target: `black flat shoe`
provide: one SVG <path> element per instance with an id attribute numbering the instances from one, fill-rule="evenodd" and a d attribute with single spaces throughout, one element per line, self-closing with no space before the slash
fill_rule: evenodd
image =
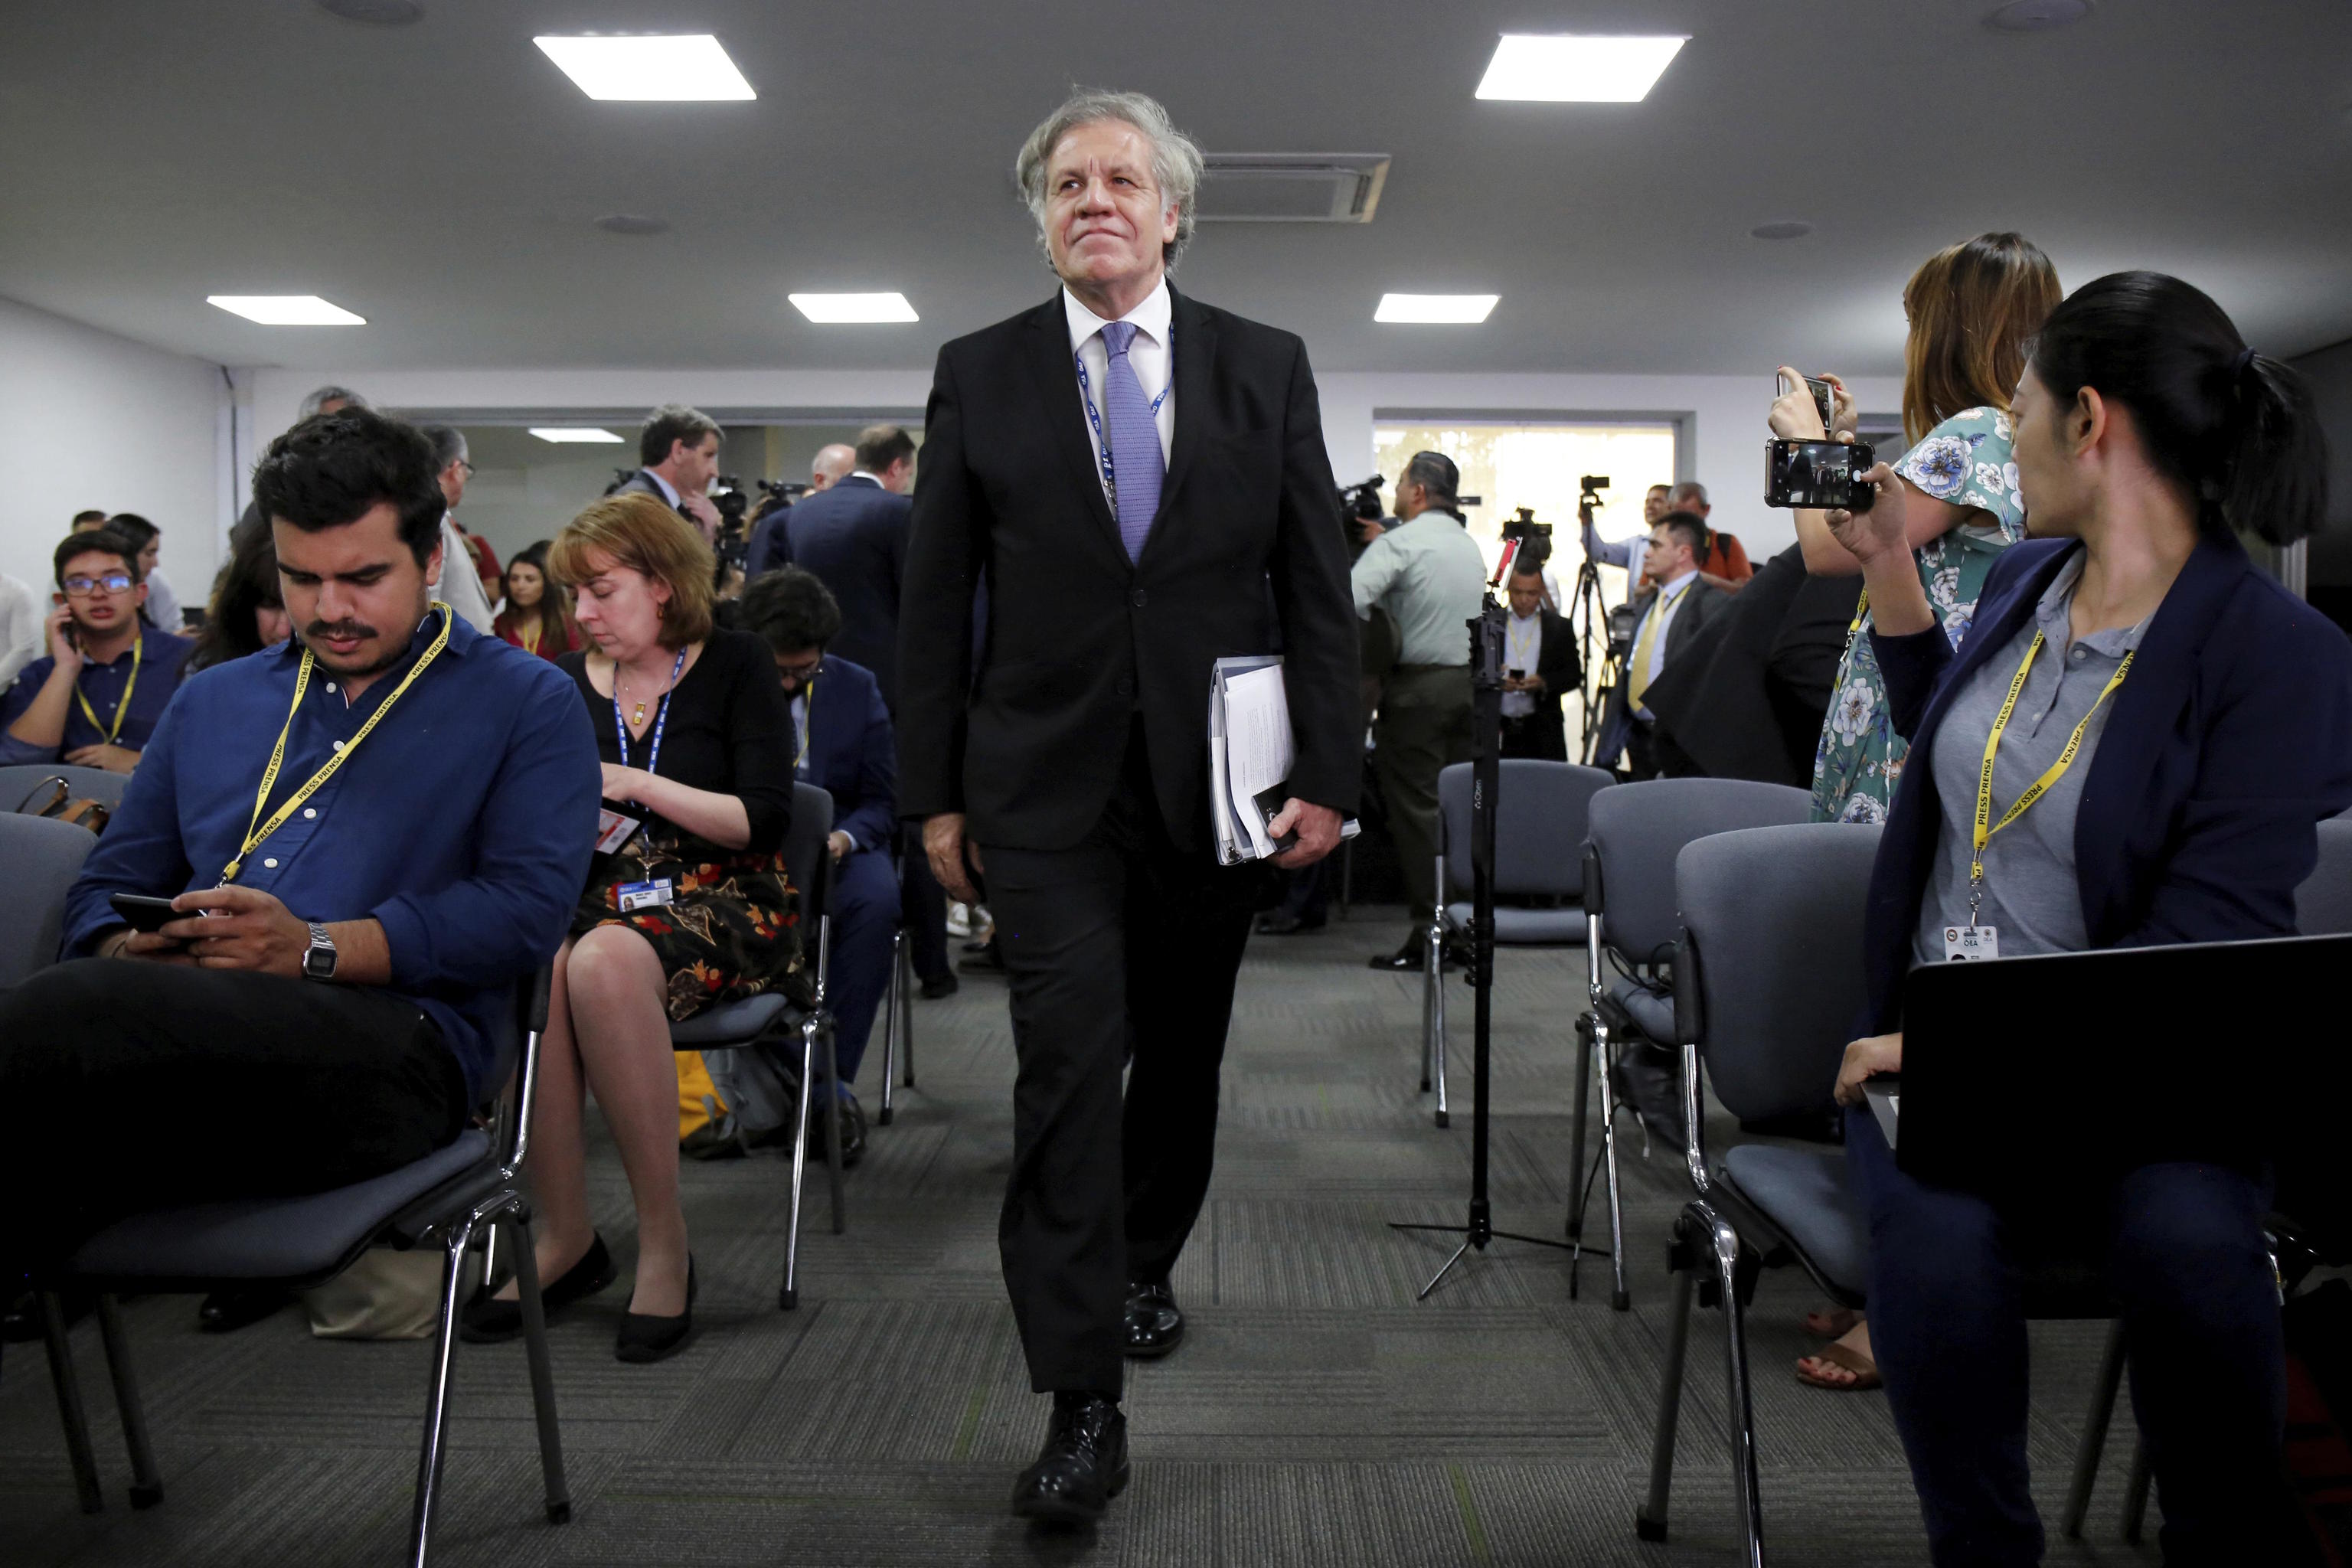
<path id="1" fill-rule="evenodd" d="M 921 980 L 919 994 L 924 1000 L 939 1000 L 956 994 L 960 988 L 960 982 L 956 974 L 950 972 L 933 978 Z"/>
<path id="2" fill-rule="evenodd" d="M 600 1234 L 592 1233 L 592 1244 L 579 1260 L 558 1279 L 541 1284 L 542 1312 L 549 1320 L 568 1304 L 608 1288 L 617 1277 L 617 1268 Z M 501 1342 L 520 1335 L 523 1330 L 520 1300 L 499 1300 L 485 1295 L 466 1306 L 460 1316 L 460 1338 L 470 1343 Z"/>
<path id="3" fill-rule="evenodd" d="M 219 1333 L 233 1332 L 273 1315 L 294 1300 L 291 1293 L 274 1287 L 257 1289 L 216 1290 L 205 1296 L 199 1307 L 199 1325 L 205 1331 Z"/>
<path id="4" fill-rule="evenodd" d="M 1182 1342 L 1186 1321 L 1167 1281 L 1150 1284 L 1133 1283 L 1125 1305 L 1123 1353 L 1130 1358 L 1150 1359 L 1167 1355 Z"/>
<path id="5" fill-rule="evenodd" d="M 1426 928 L 1415 927 L 1393 954 L 1375 955 L 1370 959 L 1368 966 L 1375 970 L 1408 972 L 1424 969 L 1426 962 L 1425 952 L 1428 935 Z"/>
<path id="6" fill-rule="evenodd" d="M 660 1316 L 625 1312 L 616 1338 L 615 1357 L 624 1363 L 648 1363 L 665 1359 L 683 1347 L 692 1332 L 692 1310 L 697 1291 L 696 1269 L 690 1253 L 686 1310 L 676 1316 Z"/>
<path id="7" fill-rule="evenodd" d="M 1018 1517 L 1054 1524 L 1082 1525 L 1098 1521 L 1110 1500 L 1125 1489 L 1129 1477 L 1125 1420 L 1116 1402 L 1095 1395 L 1057 1396 L 1046 1440 L 1039 1458 L 1018 1477 L 1011 1500 L 1012 1511 Z"/>

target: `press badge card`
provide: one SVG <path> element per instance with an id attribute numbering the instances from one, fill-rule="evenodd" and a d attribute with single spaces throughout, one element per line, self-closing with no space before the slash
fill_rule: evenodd
<path id="1" fill-rule="evenodd" d="M 619 910 L 625 913 L 644 908 L 664 906 L 674 903 L 674 882 L 669 878 L 652 880 L 621 884 L 616 890 Z"/>
<path id="2" fill-rule="evenodd" d="M 1980 925 L 1948 925 L 1944 930 L 1944 945 L 1948 961 L 1991 960 L 1999 957 L 1997 928 Z"/>
<path id="3" fill-rule="evenodd" d="M 641 822 L 608 809 L 600 809 L 598 818 L 598 836 L 595 847 L 598 853 L 610 853 L 621 847 L 639 827 Z"/>

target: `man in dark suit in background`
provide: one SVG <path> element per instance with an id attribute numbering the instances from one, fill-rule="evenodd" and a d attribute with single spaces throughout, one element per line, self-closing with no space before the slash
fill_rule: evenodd
<path id="1" fill-rule="evenodd" d="M 1611 693 L 1595 753 L 1596 765 L 1612 767 L 1621 751 L 1626 754 L 1630 777 L 1638 780 L 1657 776 L 1659 770 L 1652 740 L 1655 719 L 1644 701 L 1648 688 L 1711 620 L 1729 605 L 1732 595 L 1703 579 L 1697 563 L 1709 531 L 1694 512 L 1672 510 L 1653 528 L 1643 561 L 1643 572 L 1657 585 L 1635 601 L 1638 614 L 1624 679 Z"/>
<path id="2" fill-rule="evenodd" d="M 642 493 L 655 496 L 698 527 L 708 539 L 715 539 L 721 519 L 706 493 L 718 474 L 719 455 L 723 435 L 717 422 L 695 408 L 673 404 L 655 408 L 640 433 L 640 469 L 615 486 L 613 494 Z"/>
<path id="3" fill-rule="evenodd" d="M 1502 701 L 1502 756 L 1567 762 L 1562 699 L 1568 691 L 1580 689 L 1581 667 L 1572 631 L 1565 617 L 1543 606 L 1542 563 L 1516 563 L 1507 587 L 1512 617 L 1506 624 L 1505 658 L 1506 680 Z"/>
<path id="4" fill-rule="evenodd" d="M 1016 1484 L 1012 1507 L 1022 1517 L 1074 1521 L 1097 1519 L 1128 1478 L 1121 1358 L 1173 1350 L 1184 1324 L 1167 1280 L 1206 1194 L 1234 986 L 1264 868 L 1217 865 L 1207 803 L 1206 703 L 1216 658 L 1282 651 L 1297 755 L 1273 833 L 1297 838 L 1277 865 L 1306 866 L 1333 850 L 1361 773 L 1354 625 L 1317 393 L 1299 339 L 1173 293 L 1164 274 L 1191 232 L 1202 157 L 1148 97 L 1093 92 L 1075 96 L 1033 133 L 1016 163 L 1019 183 L 1063 287 L 1050 301 L 942 348 L 929 404 L 898 660 L 901 813 L 921 818 L 932 866 L 952 894 L 972 902 L 980 876 L 1001 936 L 1017 1057 L 1013 1164 L 1000 1226 L 1001 1251 L 1034 1387 L 1056 1396 L 1045 1450 Z M 975 670 L 971 605 L 984 572 L 991 606 Z"/>
<path id="5" fill-rule="evenodd" d="M 792 503 L 779 503 L 755 524 L 747 547 L 745 570 L 747 580 L 791 563 L 787 517 Z M 844 443 L 830 443 L 821 447 L 814 457 L 808 489 L 798 499 L 804 500 L 827 489 L 848 476 L 856 466 L 855 448 Z"/>
<path id="6" fill-rule="evenodd" d="M 894 711 L 897 632 L 912 504 L 907 494 L 913 483 L 916 446 L 905 428 L 885 423 L 862 430 L 856 447 L 854 470 L 824 491 L 808 496 L 784 513 L 789 561 L 816 574 L 841 608 L 841 629 L 833 651 L 873 672 Z"/>

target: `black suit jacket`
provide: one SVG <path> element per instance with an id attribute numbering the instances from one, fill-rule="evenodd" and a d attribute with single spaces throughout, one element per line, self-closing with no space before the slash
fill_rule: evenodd
<path id="1" fill-rule="evenodd" d="M 677 510 L 659 482 L 641 468 L 615 487 L 613 495 L 647 494 Z"/>
<path id="2" fill-rule="evenodd" d="M 912 502 L 867 479 L 852 476 L 801 501 L 782 514 L 787 543 L 784 559 L 814 574 L 830 588 L 841 609 L 842 626 L 829 650 L 875 674 L 887 703 L 896 711 L 896 643 Z"/>
<path id="3" fill-rule="evenodd" d="M 1664 653 L 1660 679 L 1717 616 L 1724 613 L 1735 601 L 1735 595 L 1695 578 L 1685 591 L 1686 596 L 1664 631 Z M 1629 679 L 1621 679 L 1612 689 L 1604 714 L 1595 756 L 1600 765 L 1609 766 L 1622 749 L 1633 729 L 1633 716 L 1626 699 Z M 1659 595 L 1654 587 L 1635 598 L 1638 612 L 1633 635 L 1636 647 L 1640 642 L 1644 623 Z"/>
<path id="4" fill-rule="evenodd" d="M 1129 562 L 1098 478 L 1059 293 L 1041 306 L 944 346 L 937 363 L 914 509 L 898 646 L 899 808 L 908 817 L 962 811 L 977 842 L 1042 850 L 1073 847 L 1093 827 L 1117 783 L 1133 717 L 1140 715 L 1156 795 L 1174 841 L 1190 850 L 1208 845 L 1206 721 L 1213 660 L 1226 656 L 1283 652 L 1296 752 L 1291 794 L 1343 811 L 1355 807 L 1361 765 L 1356 691 L 1357 636 L 1316 389 L 1299 338 L 1173 294 L 1174 437 L 1160 511 L 1139 562 Z M 984 639 L 974 658 L 971 607 L 984 574 L 991 601 Z"/>

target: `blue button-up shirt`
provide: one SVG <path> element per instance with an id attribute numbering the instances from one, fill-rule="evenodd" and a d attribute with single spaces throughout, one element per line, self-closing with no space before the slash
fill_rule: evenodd
<path id="1" fill-rule="evenodd" d="M 574 683 L 553 665 L 478 632 L 459 617 L 445 649 L 330 780 L 245 859 L 236 885 L 270 893 L 308 921 L 379 921 L 389 946 L 392 993 L 412 1001 L 437 1022 L 478 1100 L 497 1087 L 488 1080 L 516 981 L 552 957 L 564 937 L 583 890 L 595 835 L 600 774 L 593 734 Z M 117 890 L 164 896 L 216 885 L 244 840 L 273 742 L 291 704 L 301 645 L 287 643 L 192 676 L 154 731 L 120 806 L 68 898 L 63 955 L 87 955 L 99 935 L 123 923 L 107 900 Z M 410 665 L 387 670 L 348 707 L 333 672 L 317 668 L 291 727 L 268 810 L 274 812 L 391 697 Z M 437 611 L 411 642 L 412 660 L 439 630 Z"/>
<path id="2" fill-rule="evenodd" d="M 182 668 L 194 648 L 193 640 L 142 624 L 137 650 L 138 676 L 116 744 L 140 751 L 147 745 L 180 682 Z M 57 666 L 54 657 L 42 657 L 25 667 L 12 688 L 0 700 L 0 765 L 59 762 L 64 753 L 108 741 L 105 730 L 92 725 L 79 701 L 70 703 L 59 746 L 45 747 L 24 742 L 5 734 L 35 700 Z M 76 684 L 102 723 L 110 726 L 133 671 L 134 650 L 129 647 L 110 665 L 85 661 Z"/>

